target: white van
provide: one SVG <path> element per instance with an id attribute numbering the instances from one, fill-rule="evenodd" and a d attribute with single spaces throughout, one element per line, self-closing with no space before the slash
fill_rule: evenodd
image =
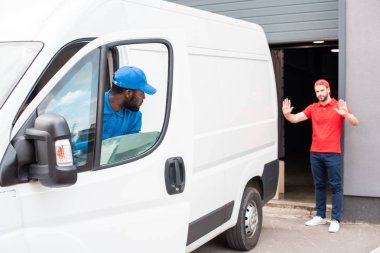
<path id="1" fill-rule="evenodd" d="M 277 142 L 277 97 L 270 53 L 263 30 L 257 25 L 162 1 L 144 0 L 15 0 L 3 2 L 0 11 L 0 134 L 0 251 L 21 253 L 62 252 L 100 253 L 109 252 L 175 253 L 192 251 L 218 235 L 225 233 L 229 247 L 248 251 L 255 246 L 260 234 L 262 222 L 262 205 L 273 197 L 277 187 L 278 171 Z M 147 96 L 141 108 L 143 118 L 141 132 L 102 140 L 104 93 L 109 89 L 114 71 L 123 66 L 136 66 L 144 70 L 148 80 L 157 90 L 156 94 Z"/>

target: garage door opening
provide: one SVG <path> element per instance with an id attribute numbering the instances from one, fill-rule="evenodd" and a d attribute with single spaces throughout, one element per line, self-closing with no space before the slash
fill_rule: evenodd
<path id="1" fill-rule="evenodd" d="M 313 182 L 310 165 L 310 150 L 312 132 L 310 120 L 296 124 L 292 124 L 283 118 L 281 108 L 283 98 L 289 98 L 294 106 L 293 113 L 298 113 L 305 109 L 308 105 L 317 101 L 315 94 L 313 85 L 315 81 L 322 78 L 329 81 L 331 88 L 331 96 L 337 99 L 339 98 L 338 89 L 338 53 L 331 51 L 337 48 L 338 42 L 336 41 L 322 46 L 289 46 L 278 48 L 272 48 L 272 53 L 275 69 L 275 73 L 278 87 L 279 107 L 279 153 L 280 159 L 284 161 L 285 168 L 284 173 L 284 193 L 280 194 L 280 198 L 291 201 L 310 203 L 315 203 Z M 328 203 L 331 203 L 331 199 L 328 193 Z"/>

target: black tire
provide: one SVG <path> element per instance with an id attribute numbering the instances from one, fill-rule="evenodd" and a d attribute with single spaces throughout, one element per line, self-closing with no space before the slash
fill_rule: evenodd
<path id="1" fill-rule="evenodd" d="M 230 248 L 239 250 L 246 251 L 253 249 L 256 245 L 260 236 L 261 232 L 262 224 L 262 201 L 259 193 L 256 189 L 248 186 L 245 190 L 243 195 L 238 217 L 237 224 L 233 227 L 225 232 L 225 236 L 227 244 Z"/>

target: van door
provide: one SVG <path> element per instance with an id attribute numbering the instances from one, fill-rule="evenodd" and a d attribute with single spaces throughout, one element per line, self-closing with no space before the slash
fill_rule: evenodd
<path id="1" fill-rule="evenodd" d="M 0 187 L 0 195 L 1 217 L 0 228 L 0 247 L 2 250 L 2 252 L 27 252 L 26 241 L 24 236 L 22 232 L 22 223 L 21 206 L 16 194 L 17 194 L 16 186 L 10 186 L 8 187 Z"/>
<path id="2" fill-rule="evenodd" d="M 77 182 L 72 186 L 56 188 L 45 187 L 37 179 L 18 186 L 18 195 L 20 199 L 24 230 L 30 252 L 185 252 L 189 217 L 189 191 L 191 187 L 192 150 L 191 139 L 191 116 L 188 91 L 186 57 L 184 35 L 178 31 L 129 31 L 99 38 L 91 42 L 80 50 L 75 56 L 66 63 L 38 94 L 19 118 L 12 133 L 13 138 L 23 133 L 23 126 L 33 119 L 30 115 L 58 114 L 64 117 L 70 130 L 73 159 L 78 171 Z M 140 108 L 142 122 L 140 131 L 103 140 L 103 118 L 110 88 L 113 71 L 122 66 L 137 66 L 145 72 L 148 82 L 157 89 L 156 94 L 147 96 Z"/>

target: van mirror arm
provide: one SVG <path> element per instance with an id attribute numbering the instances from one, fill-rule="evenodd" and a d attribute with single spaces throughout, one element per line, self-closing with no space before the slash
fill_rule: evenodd
<path id="1" fill-rule="evenodd" d="M 0 186 L 4 187 L 14 185 L 18 183 L 17 168 L 17 160 L 16 151 L 12 145 L 9 145 L 0 164 Z"/>
<path id="2" fill-rule="evenodd" d="M 8 146 L 0 165 L 0 186 L 9 186 L 29 181 L 29 165 L 35 161 L 34 156 L 34 148 L 33 143 L 25 138 L 25 136 L 19 136 L 14 139 Z"/>

